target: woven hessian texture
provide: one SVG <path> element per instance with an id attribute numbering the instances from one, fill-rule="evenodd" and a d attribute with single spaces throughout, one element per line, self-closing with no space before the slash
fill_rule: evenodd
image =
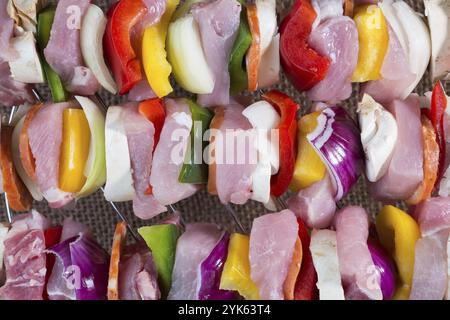
<path id="1" fill-rule="evenodd" d="M 50 217 L 56 222 L 61 222 L 64 217 L 70 216 L 90 226 L 96 238 L 106 249 L 110 249 L 115 226 L 118 219 L 117 215 L 108 202 L 104 200 L 101 190 L 93 195 L 78 201 L 68 208 L 54 210 L 49 208 L 45 202 L 34 203 L 34 208 Z M 213 222 L 230 231 L 239 231 L 232 218 L 219 201 L 217 197 L 208 195 L 204 190 L 189 198 L 174 205 L 176 209 L 182 212 L 183 220 L 187 222 Z M 350 205 L 359 205 L 367 209 L 372 215 L 376 214 L 382 205 L 369 196 L 364 179 L 360 178 L 349 194 L 339 203 L 340 207 Z M 250 200 L 245 206 L 232 206 L 248 233 L 253 219 L 267 212 L 263 206 Z M 144 225 L 155 224 L 168 214 L 163 214 L 156 218 L 145 221 L 140 220 L 134 217 L 131 202 L 118 204 L 119 208 L 127 217 L 134 228 Z M 281 83 L 275 87 L 292 96 L 300 104 L 302 113 L 308 110 L 309 104 L 305 99 L 304 95 L 297 92 L 282 75 Z M 277 7 L 279 19 L 285 16 L 294 1 L 277 1 Z M 108 105 L 124 101 L 124 97 L 114 96 L 103 90 L 100 95 Z M 343 103 L 354 115 L 357 102 L 357 89 L 355 85 L 351 99 Z M 431 90 L 431 83 L 427 73 L 423 80 L 415 90 L 420 94 Z M 423 13 L 423 1 L 406 1 L 414 6 L 415 11 Z M 95 1 L 105 10 L 115 1 Z M 2 197 L 0 205 L 1 215 L 6 219 L 5 203 Z M 44 97 L 49 97 L 48 89 L 44 88 L 38 88 Z M 187 94 L 177 88 L 174 95 L 183 96 Z M 259 99 L 259 93 L 253 96 Z"/>

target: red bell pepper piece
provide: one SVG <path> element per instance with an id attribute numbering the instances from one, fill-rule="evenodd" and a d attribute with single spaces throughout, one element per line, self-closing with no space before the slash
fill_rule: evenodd
<path id="1" fill-rule="evenodd" d="M 141 63 L 136 54 L 132 46 L 130 34 L 133 28 L 147 12 L 147 8 L 141 0 L 120 0 L 108 10 L 108 20 L 103 40 L 105 51 L 105 56 L 111 67 L 114 75 L 115 80 L 119 88 L 119 94 L 123 95 L 129 91 L 134 85 L 142 79 Z"/>
<path id="2" fill-rule="evenodd" d="M 144 101 L 139 104 L 139 113 L 153 123 L 155 130 L 153 151 L 159 141 L 160 136 L 165 120 L 165 108 L 163 99 L 157 98 L 149 99 Z"/>
<path id="3" fill-rule="evenodd" d="M 293 175 L 297 149 L 297 131 L 296 114 L 299 107 L 289 96 L 277 90 L 272 90 L 262 96 L 263 98 L 273 106 L 280 115 L 281 119 L 277 128 L 279 136 L 279 150 L 280 164 L 278 173 L 271 178 L 271 194 L 277 197 L 286 192 L 292 179 Z"/>
<path id="4" fill-rule="evenodd" d="M 308 45 L 307 41 L 312 29 L 312 25 L 317 15 L 309 0 L 297 0 L 293 6 L 290 12 L 283 20 L 280 29 L 280 55 L 283 68 L 288 78 L 298 90 L 303 91 L 308 90 L 324 78 L 330 65 L 329 59 L 320 55 Z"/>
<path id="5" fill-rule="evenodd" d="M 431 101 L 431 106 L 429 114 L 429 117 L 436 133 L 437 142 L 439 146 L 439 163 L 438 176 L 435 185 L 438 185 L 443 174 L 444 170 L 446 150 L 446 146 L 444 128 L 444 118 L 445 110 L 447 106 L 447 98 L 440 81 L 437 81 L 433 89 Z"/>
<path id="6" fill-rule="evenodd" d="M 44 232 L 45 245 L 46 249 L 47 249 L 59 243 L 61 238 L 62 230 L 62 226 L 56 226 L 46 229 Z M 47 269 L 45 277 L 45 282 L 46 284 L 44 289 L 43 296 L 44 300 L 48 300 L 47 285 L 50 276 L 55 262 L 55 254 L 46 254 L 46 269 Z"/>
<path id="7" fill-rule="evenodd" d="M 159 98 L 155 98 L 153 99 L 149 99 L 144 101 L 140 103 L 138 109 L 139 109 L 139 113 L 153 123 L 155 129 L 153 149 L 154 152 L 155 148 L 159 141 L 160 136 L 165 120 L 165 109 L 164 100 Z M 150 184 L 145 192 L 148 195 L 152 194 L 152 187 Z"/>
<path id="8" fill-rule="evenodd" d="M 299 217 L 297 220 L 299 227 L 299 232 L 298 232 L 302 245 L 303 255 L 302 262 L 299 274 L 296 281 L 294 293 L 294 300 L 314 300 L 318 298 L 318 290 L 316 286 L 317 280 L 317 274 L 314 267 L 311 253 L 309 248 L 311 239 L 307 229 L 303 221 Z"/>

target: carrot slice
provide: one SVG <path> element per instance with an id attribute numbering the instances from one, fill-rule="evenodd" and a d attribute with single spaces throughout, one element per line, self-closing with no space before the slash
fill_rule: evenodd
<path id="1" fill-rule="evenodd" d="M 15 211 L 27 211 L 31 209 L 32 201 L 32 197 L 28 190 L 18 176 L 13 164 L 11 146 L 11 142 L 13 127 L 4 126 L 1 128 L 0 157 L 0 163 L 3 179 L 3 187 L 6 194 L 7 194 L 10 207 Z"/>
<path id="2" fill-rule="evenodd" d="M 421 118 L 422 122 L 422 133 L 424 145 L 423 155 L 424 166 L 423 164 L 424 172 L 424 177 L 421 183 L 411 197 L 406 202 L 410 205 L 414 205 L 419 203 L 424 200 L 428 199 L 431 195 L 438 176 L 439 160 L 440 149 L 436 139 L 436 135 L 430 119 L 423 114 Z"/>
<path id="3" fill-rule="evenodd" d="M 122 247 L 124 246 L 126 237 L 126 230 L 127 224 L 123 221 L 117 223 L 113 239 L 112 249 L 110 263 L 108 283 L 108 300 L 119 300 L 119 291 L 118 287 L 119 277 L 119 267 L 121 255 Z"/>
<path id="4" fill-rule="evenodd" d="M 19 148 L 20 156 L 22 163 L 24 169 L 26 173 L 32 180 L 36 181 L 35 172 L 35 160 L 32 153 L 30 146 L 29 147 L 28 129 L 31 122 L 37 113 L 41 108 L 43 103 L 33 105 L 27 113 L 24 120 L 23 126 L 20 133 L 19 142 Z"/>
<path id="5" fill-rule="evenodd" d="M 247 4 L 247 16 L 250 30 L 252 37 L 252 42 L 247 54 L 246 61 L 247 65 L 248 83 L 248 90 L 252 92 L 253 91 L 257 90 L 258 84 L 258 76 L 260 63 L 261 59 L 260 48 L 260 37 L 259 22 L 257 14 L 257 8 L 255 4 Z"/>
<path id="6" fill-rule="evenodd" d="M 216 146 L 215 145 L 215 141 L 216 137 L 215 136 L 214 131 L 211 132 L 209 148 L 210 154 L 210 162 L 208 168 L 208 180 L 207 189 L 209 193 L 213 195 L 217 195 L 216 178 L 216 171 L 215 150 Z M 214 129 L 219 130 L 220 126 L 221 126 L 224 119 L 224 115 L 225 111 L 223 107 L 217 107 L 215 110 L 215 114 L 210 124 L 210 129 Z"/>
<path id="7" fill-rule="evenodd" d="M 345 0 L 344 3 L 344 15 L 346 16 L 353 17 L 354 3 L 354 1 L 352 0 Z"/>
<path id="8" fill-rule="evenodd" d="M 294 291 L 297 278 L 300 271 L 303 255 L 302 245 L 299 236 L 295 244 L 294 251 L 292 261 L 289 268 L 288 273 L 283 285 L 284 296 L 285 300 L 294 300 Z"/>

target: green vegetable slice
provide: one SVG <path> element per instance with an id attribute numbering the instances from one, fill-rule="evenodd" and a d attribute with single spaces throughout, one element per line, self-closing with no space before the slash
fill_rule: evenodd
<path id="1" fill-rule="evenodd" d="M 204 132 L 209 129 L 210 123 L 213 117 L 213 113 L 209 109 L 201 107 L 190 99 L 184 99 L 189 106 L 192 116 L 193 125 L 191 130 L 189 143 L 185 157 L 185 160 L 179 175 L 179 182 L 183 183 L 200 184 L 204 184 L 208 182 L 208 165 L 203 160 L 203 151 L 206 147 L 208 143 L 207 141 L 203 141 Z M 196 146 L 201 142 L 201 150 Z"/>
<path id="2" fill-rule="evenodd" d="M 248 87 L 248 81 L 245 61 L 245 57 L 248 50 L 252 42 L 252 38 L 247 19 L 247 16 L 245 6 L 243 4 L 244 1 L 240 1 L 242 6 L 242 9 L 240 19 L 240 23 L 237 36 L 232 49 L 230 56 L 229 66 L 230 82 L 230 93 L 234 95 L 247 89 Z"/>
<path id="3" fill-rule="evenodd" d="M 172 280 L 172 274 L 175 258 L 177 240 L 180 234 L 180 233 L 176 225 L 170 224 L 163 224 L 159 225 L 147 226 L 138 229 L 138 232 L 142 237 L 152 252 L 153 258 L 158 274 L 158 280 L 161 292 L 163 297 L 166 297 L 170 289 Z"/>
<path id="4" fill-rule="evenodd" d="M 67 100 L 67 95 L 62 82 L 59 76 L 50 66 L 45 59 L 43 52 L 48 43 L 56 9 L 56 6 L 50 5 L 45 8 L 39 12 L 38 16 L 37 27 L 37 35 L 36 37 L 40 55 L 40 57 L 46 80 L 49 86 L 54 102 L 62 102 Z"/>

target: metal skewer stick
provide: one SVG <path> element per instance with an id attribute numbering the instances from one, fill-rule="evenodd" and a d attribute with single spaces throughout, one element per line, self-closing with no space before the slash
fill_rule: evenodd
<path id="1" fill-rule="evenodd" d="M 34 96 L 35 96 L 38 101 L 38 102 L 42 103 L 43 101 L 43 99 L 39 92 L 34 88 L 32 88 L 32 92 Z"/>
<path id="2" fill-rule="evenodd" d="M 182 215 L 180 211 L 177 210 L 173 204 L 169 204 L 168 206 L 172 214 L 177 215 L 179 218 L 179 222 L 181 226 L 181 227 L 184 231 L 186 227 L 186 222 L 184 220 Z"/>
<path id="3" fill-rule="evenodd" d="M 8 121 L 8 125 L 11 125 L 12 121 L 14 117 L 14 115 L 16 111 L 17 107 L 15 106 L 14 105 L 11 109 Z"/>
<path id="4" fill-rule="evenodd" d="M 288 207 L 285 201 L 280 197 L 276 197 L 276 201 L 282 209 L 287 209 Z"/>
<path id="5" fill-rule="evenodd" d="M 13 217 L 12 216 L 12 212 L 10 208 L 8 199 L 7 194 L 8 193 L 4 192 L 4 197 L 6 210 L 8 223 L 11 224 L 12 222 Z"/>
<path id="6" fill-rule="evenodd" d="M 231 216 L 236 224 L 240 232 L 244 233 L 245 235 L 246 231 L 242 224 L 237 216 L 236 212 L 232 209 L 231 205 L 227 204 L 224 205 L 224 206 L 227 211 Z"/>
<path id="7" fill-rule="evenodd" d="M 108 201 L 120 219 L 126 223 L 128 231 L 129 231 L 133 238 L 137 241 L 140 239 L 139 235 L 135 233 L 134 229 L 131 226 L 128 220 L 125 215 L 123 215 L 114 202 L 110 201 Z M 104 188 L 102 187 L 101 186 L 101 191 L 104 192 Z"/>
<path id="8" fill-rule="evenodd" d="M 13 216 L 12 211 L 9 205 L 9 202 L 8 197 L 6 192 L 4 192 L 4 197 L 6 210 L 8 223 L 11 224 L 13 219 Z M 17 108 L 18 107 L 14 106 L 11 109 L 10 114 L 8 120 L 8 126 L 11 125 L 13 118 Z"/>

